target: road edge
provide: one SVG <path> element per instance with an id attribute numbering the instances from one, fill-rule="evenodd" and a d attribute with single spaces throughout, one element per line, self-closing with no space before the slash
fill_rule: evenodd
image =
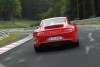
<path id="1" fill-rule="evenodd" d="M 30 35 L 28 36 L 27 37 L 17 41 L 12 43 L 0 48 L 0 55 L 16 47 L 30 40 L 31 38 L 32 40 L 32 34 L 28 34 Z"/>

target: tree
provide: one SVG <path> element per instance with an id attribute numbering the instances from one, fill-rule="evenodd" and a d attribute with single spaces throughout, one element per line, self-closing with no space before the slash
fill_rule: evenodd
<path id="1" fill-rule="evenodd" d="M 37 0 L 39 1 L 35 0 L 20 0 L 22 5 L 23 10 L 22 8 L 22 14 L 23 18 L 31 19 L 38 20 L 36 19 L 41 19 L 41 18 L 40 14 L 47 11 L 51 4 L 52 0 L 48 1 L 50 0 Z"/>
<path id="2" fill-rule="evenodd" d="M 0 0 L 0 20 L 2 20 L 2 16 L 3 6 L 3 0 Z"/>
<path id="3" fill-rule="evenodd" d="M 47 18 L 54 17 L 61 16 L 61 5 L 60 1 L 58 2 L 57 2 L 50 7 L 47 12 L 45 12 L 42 14 L 43 18 Z"/>
<path id="4" fill-rule="evenodd" d="M 61 0 L 61 5 L 62 3 L 61 8 L 61 16 L 65 16 L 65 15 L 67 8 L 66 9 L 67 4 L 67 0 Z"/>
<path id="5" fill-rule="evenodd" d="M 1 8 L 0 9 L 2 9 L 1 12 L 2 18 L 5 20 L 12 20 L 15 16 L 19 16 L 21 12 L 21 6 L 19 0 L 2 0 L 1 4 Z"/>
<path id="6" fill-rule="evenodd" d="M 78 12 L 80 11 L 77 11 L 77 2 L 74 0 L 61 0 L 61 16 L 64 16 L 69 17 L 70 20 L 73 20 L 78 18 L 79 16 Z"/>
<path id="7" fill-rule="evenodd" d="M 20 0 L 22 5 L 22 17 L 24 18 L 37 20 L 38 19 L 51 17 L 60 16 L 66 16 L 70 18 L 71 20 L 78 19 L 82 19 L 91 17 L 100 16 L 100 3 L 99 5 L 100 0 L 37 0 L 39 1 L 35 0 Z"/>

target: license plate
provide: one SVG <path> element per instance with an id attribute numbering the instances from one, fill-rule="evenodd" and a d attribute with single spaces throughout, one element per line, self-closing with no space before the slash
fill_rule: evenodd
<path id="1" fill-rule="evenodd" d="M 51 37 L 47 39 L 49 40 L 59 40 L 63 38 L 60 36 L 56 36 L 58 37 Z"/>

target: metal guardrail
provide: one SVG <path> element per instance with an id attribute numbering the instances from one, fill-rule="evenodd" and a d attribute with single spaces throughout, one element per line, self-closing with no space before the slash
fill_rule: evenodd
<path id="1" fill-rule="evenodd" d="M 78 20 L 71 21 L 71 23 L 74 23 L 78 25 L 85 24 L 96 24 L 100 23 L 100 17 L 96 17 L 98 18 L 92 18 L 88 19 Z"/>
<path id="2" fill-rule="evenodd" d="M 31 30 L 31 32 L 34 31 L 36 29 L 37 29 L 38 26 L 34 26 L 36 27 L 26 28 L 21 28 L 9 29 L 0 29 L 0 40 L 5 39 L 3 38 L 9 37 L 9 34 L 13 32 L 13 33 L 20 32 L 29 32 L 29 34 Z"/>
<path id="3" fill-rule="evenodd" d="M 5 39 L 3 38 L 9 37 L 9 32 L 1 30 L 0 31 L 0 40 Z"/>
<path id="4" fill-rule="evenodd" d="M 8 29 L 0 29 L 4 31 L 10 32 L 23 31 L 35 31 L 33 30 L 37 29 L 38 26 L 33 26 L 35 27 L 24 28 L 20 28 Z"/>

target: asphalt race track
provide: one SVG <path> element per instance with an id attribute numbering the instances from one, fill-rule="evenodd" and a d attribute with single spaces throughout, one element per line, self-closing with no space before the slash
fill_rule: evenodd
<path id="1" fill-rule="evenodd" d="M 34 50 L 33 44 L 33 40 L 32 39 L 17 47 L 1 55 L 0 56 L 0 67 L 100 67 L 100 27 L 95 27 L 91 26 L 93 27 L 79 27 L 79 35 L 80 45 L 79 47 L 69 48 L 66 47 L 66 50 L 65 48 L 63 49 L 59 49 L 61 48 L 57 49 L 53 50 L 53 49 L 48 51 L 48 50 L 44 52 L 36 53 Z"/>

